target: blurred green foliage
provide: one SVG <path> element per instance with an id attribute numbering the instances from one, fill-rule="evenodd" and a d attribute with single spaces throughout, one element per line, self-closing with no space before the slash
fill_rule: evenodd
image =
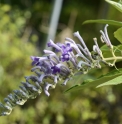
<path id="1" fill-rule="evenodd" d="M 1 17 L 0 20 L 0 40 L 1 44 L 0 47 L 0 59 L 1 77 L 1 83 L 0 81 L 1 87 L 4 85 L 10 85 L 10 89 L 11 91 L 11 87 L 13 89 L 11 86 L 11 84 L 6 83 L 11 80 L 11 82 L 15 82 L 15 80 L 18 80 L 19 82 L 18 78 L 22 77 L 24 73 L 27 73 L 30 68 L 30 64 L 29 63 L 31 62 L 29 56 L 34 53 L 35 49 L 32 44 L 27 41 L 26 39 L 25 32 L 23 32 L 26 19 L 24 16 L 25 13 L 20 11 L 16 9 L 12 11 L 11 12 L 11 7 L 8 5 L 3 5 L 2 7 L 1 5 L 0 12 Z M 15 86 L 17 84 L 16 82 Z M 15 75 L 12 74 L 14 73 Z M 5 92 L 4 90 L 3 92 Z"/>
<path id="2" fill-rule="evenodd" d="M 84 90 L 64 94 L 63 91 L 77 83 L 79 83 L 86 79 L 90 77 L 94 79 L 94 78 L 106 73 L 111 69 L 104 67 L 100 70 L 92 70 L 88 75 L 84 76 L 78 76 L 68 83 L 67 87 L 63 87 L 59 84 L 55 90 L 51 91 L 51 95 L 49 98 L 42 94 L 37 98 L 33 100 L 29 100 L 24 106 L 17 106 L 9 116 L 4 117 L 0 117 L 0 123 L 3 124 L 117 124 L 122 123 L 122 99 L 121 101 L 122 93 L 122 88 L 119 86 L 113 87 L 105 87 L 98 89 L 91 89 L 87 88 Z M 41 29 L 41 25 L 47 25 L 50 13 L 52 6 L 52 1 L 47 0 L 45 1 L 28 1 L 18 3 L 15 0 L 10 2 L 10 5 L 4 3 L 0 5 L 0 102 L 11 92 L 19 86 L 21 81 L 23 81 L 25 76 L 30 74 L 31 64 L 30 55 L 38 55 L 41 48 L 42 42 L 44 42 L 45 36 Z M 63 7 L 59 22 L 66 26 L 71 13 L 71 10 L 75 9 L 78 13 L 76 21 L 74 25 L 73 31 L 79 30 L 84 39 L 91 42 L 86 42 L 90 48 L 92 44 L 91 39 L 99 34 L 98 29 L 100 25 L 92 25 L 82 26 L 82 22 L 88 19 L 97 18 L 98 14 L 100 17 L 98 10 L 100 8 L 104 9 L 102 1 L 92 0 L 93 1 L 84 0 L 82 1 L 78 0 L 74 2 L 73 0 L 72 1 L 66 0 L 68 1 L 64 1 Z M 110 8 L 107 16 L 110 18 L 114 18 L 117 14 L 111 14 L 117 11 Z M 43 17 L 47 19 L 43 24 Z M 110 28 L 111 35 L 114 29 Z M 120 14 L 116 18 L 121 19 Z M 30 30 L 35 33 L 30 34 Z M 112 40 L 116 44 L 114 37 Z M 118 63 L 118 68 L 122 64 Z M 62 28 L 58 30 L 58 34 L 59 33 Z"/>

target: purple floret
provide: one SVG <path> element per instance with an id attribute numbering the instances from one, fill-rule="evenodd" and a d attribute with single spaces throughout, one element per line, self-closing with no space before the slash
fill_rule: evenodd
<path id="1" fill-rule="evenodd" d="M 66 51 L 64 52 L 71 52 L 72 50 L 71 45 L 68 43 L 67 43 L 64 50 Z"/>
<path id="2" fill-rule="evenodd" d="M 53 66 L 51 67 L 52 71 L 52 74 L 60 73 L 60 68 L 56 67 L 58 66 Z"/>
<path id="3" fill-rule="evenodd" d="M 47 45 L 49 47 L 51 47 L 51 42 L 48 42 Z"/>
<path id="4" fill-rule="evenodd" d="M 32 61 L 32 65 L 39 65 L 39 58 L 32 56 L 31 55 L 31 59 L 34 61 Z"/>
<path id="5" fill-rule="evenodd" d="M 63 55 L 62 53 L 61 60 L 62 62 L 70 60 L 69 59 L 69 54 L 68 53 L 64 53 Z"/>
<path id="6" fill-rule="evenodd" d="M 57 44 L 62 50 L 64 54 L 65 54 L 72 51 L 71 45 L 69 43 L 65 44 L 57 43 Z"/>

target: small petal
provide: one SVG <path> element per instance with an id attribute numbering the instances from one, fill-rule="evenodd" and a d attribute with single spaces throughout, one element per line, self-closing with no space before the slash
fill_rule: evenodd
<path id="1" fill-rule="evenodd" d="M 50 94 L 47 90 L 44 90 L 45 93 L 49 98 Z"/>
<path id="2" fill-rule="evenodd" d="M 52 70 L 52 74 L 55 74 L 60 73 L 60 68 L 56 66 L 52 66 L 51 68 Z"/>
<path id="3" fill-rule="evenodd" d="M 42 82 L 44 77 L 47 75 L 43 74 L 39 77 L 39 81 Z"/>
<path id="4" fill-rule="evenodd" d="M 61 60 L 62 62 L 67 61 L 69 61 L 69 57 L 70 57 L 68 53 L 64 53 L 63 55 L 62 53 Z"/>
<path id="5" fill-rule="evenodd" d="M 104 29 L 104 33 L 101 29 L 100 32 L 102 34 L 100 38 L 103 43 L 105 42 L 107 45 L 108 46 L 111 48 L 113 48 L 113 45 L 112 45 L 110 40 L 108 36 L 107 29 L 108 25 L 107 23 Z"/>
<path id="6" fill-rule="evenodd" d="M 84 48 L 88 48 L 87 47 L 85 43 L 80 35 L 78 31 L 74 33 L 74 36 L 78 38 L 81 42 L 84 47 Z"/>
<path id="7" fill-rule="evenodd" d="M 51 40 L 50 40 L 47 45 L 50 47 L 53 47 L 57 50 L 62 52 L 61 48 L 57 45 Z"/>
<path id="8" fill-rule="evenodd" d="M 31 56 L 32 61 L 33 59 L 32 65 L 39 64 L 39 58 L 37 57 Z"/>
<path id="9" fill-rule="evenodd" d="M 67 83 L 70 79 L 71 78 L 67 78 L 62 84 L 62 85 L 66 85 Z"/>

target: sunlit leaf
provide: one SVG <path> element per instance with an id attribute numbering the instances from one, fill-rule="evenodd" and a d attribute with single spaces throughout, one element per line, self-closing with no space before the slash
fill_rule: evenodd
<path id="1" fill-rule="evenodd" d="M 75 85 L 72 87 L 66 90 L 65 92 L 75 91 L 87 88 L 94 87 L 95 87 L 106 82 L 111 80 L 121 75 L 122 75 L 122 69 L 118 69 L 120 70 L 114 70 L 110 72 L 105 75 L 103 75 L 98 78 L 94 80 L 92 79 L 88 79 L 83 82 L 80 84 Z"/>
<path id="2" fill-rule="evenodd" d="M 104 0 L 113 6 L 114 7 L 121 12 L 122 12 L 122 2 L 120 1 L 121 2 L 117 2 L 109 0 Z"/>
<path id="3" fill-rule="evenodd" d="M 118 21 L 111 20 L 99 19 L 97 20 L 88 20 L 83 22 L 83 24 L 93 23 L 97 23 L 106 24 L 117 26 L 122 26 L 122 22 Z"/>
<path id="4" fill-rule="evenodd" d="M 114 32 L 114 37 L 119 41 L 120 41 L 121 44 L 122 42 L 122 28 L 119 28 L 118 30 Z"/>
<path id="5" fill-rule="evenodd" d="M 104 83 L 97 86 L 97 88 L 100 87 L 108 85 L 117 85 L 122 83 L 122 75 L 120 76 L 119 76 L 115 78 Z"/>

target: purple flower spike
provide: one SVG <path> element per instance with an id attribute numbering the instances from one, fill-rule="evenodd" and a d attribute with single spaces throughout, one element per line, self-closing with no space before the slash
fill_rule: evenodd
<path id="1" fill-rule="evenodd" d="M 25 76 L 25 82 L 21 82 L 23 86 L 18 86 L 21 88 L 18 90 L 14 90 L 14 92 L 10 94 L 4 99 L 5 103 L 5 104 L 0 103 L 0 116 L 5 116 L 10 114 L 13 108 L 17 105 L 22 105 L 29 99 L 33 99 L 37 97 L 42 91 L 43 90 L 46 95 L 49 96 L 50 94 L 49 92 L 50 88 L 53 89 L 55 88 L 58 82 L 63 81 L 62 85 L 66 85 L 68 81 L 72 79 L 75 75 L 79 75 L 85 74 L 90 70 L 93 68 L 101 68 L 101 63 L 110 66 L 115 66 L 115 62 L 119 59 L 121 59 L 121 57 L 120 56 L 116 56 L 114 52 L 115 52 L 108 36 L 107 29 L 107 24 L 104 29 L 104 33 L 102 30 L 100 31 L 101 35 L 101 41 L 107 45 L 112 55 L 110 58 L 106 58 L 102 53 L 101 49 L 100 49 L 96 38 L 93 39 L 95 43 L 95 45 L 93 45 L 93 51 L 95 52 L 90 52 L 87 46 L 80 35 L 79 32 L 75 32 L 74 35 L 75 36 L 79 39 L 81 44 L 77 44 L 75 41 L 70 38 L 66 38 L 64 43 L 55 43 L 51 40 L 47 43 L 48 47 L 51 47 L 55 49 L 55 50 L 59 52 L 58 54 L 50 50 L 44 50 L 44 55 L 40 57 L 35 56 L 31 56 L 33 68 L 31 69 L 36 75 Z M 112 61 L 110 63 L 110 60 L 114 60 Z"/>
<path id="2" fill-rule="evenodd" d="M 51 67 L 52 71 L 52 74 L 60 73 L 60 68 L 56 67 L 58 66 L 53 66 Z"/>

